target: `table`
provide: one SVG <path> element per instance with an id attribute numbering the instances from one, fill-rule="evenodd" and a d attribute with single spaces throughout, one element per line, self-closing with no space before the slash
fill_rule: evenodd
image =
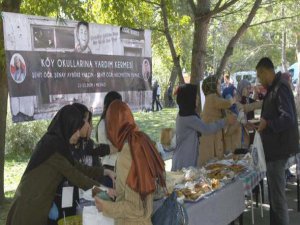
<path id="1" fill-rule="evenodd" d="M 300 186 L 299 182 L 300 176 L 300 153 L 296 154 L 295 158 L 296 168 L 297 184 L 297 207 L 299 213 L 300 211 Z M 299 147 L 300 149 L 300 146 Z"/>
<path id="2" fill-rule="evenodd" d="M 252 220 L 252 224 L 254 224 L 254 211 L 252 201 L 253 203 L 253 193 L 252 195 L 253 190 L 257 185 L 259 189 L 260 199 L 261 218 L 262 216 L 263 218 L 263 210 L 262 206 L 263 200 L 263 185 L 260 185 L 264 183 L 262 182 L 261 182 L 266 175 L 266 172 L 262 172 L 254 170 L 247 170 L 247 171 L 239 175 L 238 178 L 239 179 L 243 182 L 244 191 L 245 195 L 250 196 L 251 200 L 251 210 Z M 258 202 L 257 199 L 256 202 Z"/>
<path id="3" fill-rule="evenodd" d="M 186 206 L 189 218 L 189 225 L 199 225 L 199 223 L 207 225 L 225 225 L 230 223 L 237 218 L 242 214 L 245 208 L 245 201 L 243 185 L 239 179 L 234 182 L 226 185 L 209 196 L 201 200 L 197 203 L 187 203 Z"/>
<path id="4" fill-rule="evenodd" d="M 261 172 L 253 170 L 247 170 L 247 171 L 239 175 L 238 178 L 242 180 L 243 184 L 244 190 L 245 195 L 249 196 L 251 195 L 254 188 L 258 185 L 259 185 L 260 181 L 266 176 L 266 172 Z"/>
<path id="5" fill-rule="evenodd" d="M 195 203 L 184 203 L 188 214 L 189 225 L 197 225 L 201 224 L 210 225 L 226 225 L 230 223 L 240 216 L 243 212 L 245 208 L 244 200 L 245 201 L 243 184 L 241 180 L 236 180 L 233 182 L 225 185 L 225 186 L 206 197 Z M 163 200 L 154 202 L 154 209 L 156 209 L 162 204 Z"/>
<path id="6" fill-rule="evenodd" d="M 287 164 L 287 168 L 288 168 L 293 165 L 296 164 L 296 170 L 297 186 L 297 209 L 299 213 L 300 211 L 300 181 L 299 183 L 300 177 L 300 153 L 298 153 L 294 156 L 290 157 Z M 299 147 L 300 149 L 300 146 Z"/>

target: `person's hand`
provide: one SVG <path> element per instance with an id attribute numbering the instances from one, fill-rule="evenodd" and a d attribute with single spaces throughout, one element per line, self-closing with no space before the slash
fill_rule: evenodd
<path id="1" fill-rule="evenodd" d="M 105 201 L 101 199 L 97 196 L 94 197 L 95 201 L 95 205 L 99 212 L 103 211 L 103 201 Z"/>
<path id="2" fill-rule="evenodd" d="M 95 186 L 93 186 L 92 191 L 92 197 L 93 197 L 98 194 L 101 190 L 99 187 Z"/>
<path id="3" fill-rule="evenodd" d="M 257 130 L 259 132 L 263 131 L 267 126 L 267 121 L 263 118 L 261 118 L 260 121 L 260 123 Z"/>
<path id="4" fill-rule="evenodd" d="M 234 125 L 236 123 L 237 119 L 235 115 L 231 114 L 227 114 L 225 119 L 226 123 L 226 124 L 230 125 Z"/>
<path id="5" fill-rule="evenodd" d="M 117 196 L 116 190 L 111 188 L 109 188 L 107 192 L 107 194 L 111 197 L 109 198 L 115 199 Z"/>
<path id="6" fill-rule="evenodd" d="M 248 122 L 244 125 L 247 130 L 254 130 L 258 128 L 258 126 L 252 123 Z"/>

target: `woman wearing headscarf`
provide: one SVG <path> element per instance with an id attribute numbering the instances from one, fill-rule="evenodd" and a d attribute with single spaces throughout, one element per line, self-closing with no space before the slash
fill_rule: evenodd
<path id="1" fill-rule="evenodd" d="M 177 92 L 177 103 L 179 107 L 179 112 L 176 119 L 176 148 L 174 152 L 172 163 L 172 171 L 180 170 L 184 167 L 192 166 L 196 168 L 199 155 L 199 134 L 212 134 L 220 130 L 225 126 L 226 122 L 233 123 L 234 118 L 230 117 L 226 120 L 222 119 L 209 124 L 202 121 L 196 112 L 196 108 L 197 86 L 192 84 L 186 84 L 179 86 Z"/>
<path id="2" fill-rule="evenodd" d="M 115 100 L 110 105 L 106 113 L 106 120 L 107 136 L 111 142 L 119 151 L 116 167 L 116 202 L 111 202 L 95 197 L 96 206 L 104 215 L 115 219 L 115 225 L 151 225 L 151 217 L 153 209 L 153 193 L 155 192 L 157 183 L 165 188 L 164 171 L 164 163 L 157 150 L 153 141 L 144 133 L 139 130 L 135 122 L 131 111 L 127 105 L 119 100 Z"/>
<path id="3" fill-rule="evenodd" d="M 108 106 L 115 100 L 121 100 L 122 102 L 122 97 L 118 92 L 114 91 L 109 91 L 104 98 L 104 101 L 103 112 L 98 123 L 96 127 L 96 139 L 98 143 L 107 144 L 110 146 L 111 150 L 111 154 L 106 156 L 102 158 L 102 164 L 106 167 L 112 169 L 114 169 L 117 157 L 117 151 L 110 141 L 107 137 L 107 134 L 105 122 Z"/>
<path id="4" fill-rule="evenodd" d="M 235 100 L 233 99 L 228 100 L 221 97 L 220 90 L 220 80 L 215 76 L 208 76 L 203 82 L 202 87 L 205 97 L 205 102 L 201 116 L 202 120 L 206 123 L 210 123 L 215 122 L 225 117 L 225 109 L 228 109 L 234 104 Z M 208 161 L 214 158 L 219 158 L 219 159 L 223 158 L 225 151 L 224 133 L 222 129 L 218 130 L 220 131 L 214 133 L 210 135 L 201 136 L 200 141 L 200 152 L 198 160 L 198 166 L 202 166 Z"/>
<path id="5" fill-rule="evenodd" d="M 87 128 L 88 124 L 84 121 L 80 112 L 74 106 L 68 105 L 61 108 L 50 124 L 45 135 L 40 140 L 37 144 L 15 194 L 14 199 L 7 218 L 6 225 L 42 225 L 47 224 L 48 215 L 58 186 L 64 177 L 77 186 L 86 190 L 99 183 L 90 178 L 99 179 L 103 174 L 103 169 L 99 167 L 85 167 L 78 163 L 74 160 L 71 151 L 73 145 L 77 144 L 80 135 L 80 131 Z"/>
<path id="6" fill-rule="evenodd" d="M 224 129 L 225 153 L 235 152 L 233 151 L 239 148 L 242 148 L 243 138 L 242 133 L 245 132 L 241 129 L 245 129 L 243 127 L 244 120 L 238 120 L 240 121 L 236 121 L 236 123 L 230 126 L 229 125 L 225 131 Z M 231 99 L 236 98 L 236 88 L 232 85 L 223 90 L 222 95 L 223 99 Z M 231 113 L 238 117 L 240 113 L 239 110 L 238 103 L 234 103 L 228 110 L 225 110 L 225 113 Z"/>
<path id="7" fill-rule="evenodd" d="M 78 144 L 74 147 L 78 150 L 74 151 L 74 155 L 75 159 L 82 163 L 82 164 L 90 166 L 101 166 L 101 164 L 98 157 L 102 157 L 110 154 L 110 146 L 107 144 L 102 144 L 104 143 L 97 144 L 94 148 L 94 141 L 90 138 L 92 130 L 92 114 L 85 105 L 84 105 L 80 103 L 73 103 L 72 105 L 76 107 L 80 112 L 82 115 L 84 119 L 89 125 L 89 129 L 88 129 L 80 134 L 80 138 Z"/>
<path id="8" fill-rule="evenodd" d="M 239 111 L 243 111 L 245 113 L 244 117 L 245 116 L 244 120 L 246 120 L 246 121 L 243 127 L 241 139 L 243 147 L 248 147 L 253 141 L 254 137 L 254 126 L 249 123 L 247 121 L 255 118 L 255 114 L 254 110 L 263 108 L 262 107 L 262 101 L 256 101 L 250 97 L 251 88 L 251 84 L 247 79 L 243 79 L 238 83 L 237 90 L 237 99 Z M 253 131 L 252 133 L 249 133 L 249 131 Z"/>
<path id="9" fill-rule="evenodd" d="M 110 154 L 110 149 L 109 145 L 105 144 L 101 144 L 94 146 L 94 141 L 90 138 L 92 129 L 92 114 L 84 104 L 78 103 L 73 103 L 72 106 L 75 106 L 78 111 L 80 112 L 83 119 L 88 125 L 86 129 L 80 129 L 80 137 L 77 144 L 73 146 L 72 150 L 72 154 L 75 160 L 84 165 L 89 166 L 95 166 L 102 167 L 99 158 L 104 156 Z M 64 179 L 59 186 L 57 190 L 57 194 L 54 202 L 55 202 L 59 211 L 59 218 L 63 218 L 63 216 L 69 216 L 76 215 L 76 211 L 77 203 L 79 200 L 79 196 L 78 187 L 71 182 L 66 179 Z M 67 187 L 66 186 L 70 187 L 74 187 L 73 196 L 73 205 L 74 206 L 62 209 L 61 207 L 62 193 L 63 187 Z M 110 179 L 111 183 L 114 179 L 115 175 L 114 171 L 109 170 L 104 168 L 104 174 L 107 175 L 102 177 L 98 181 L 101 183 L 107 179 Z M 108 186 L 112 188 L 112 185 Z"/>

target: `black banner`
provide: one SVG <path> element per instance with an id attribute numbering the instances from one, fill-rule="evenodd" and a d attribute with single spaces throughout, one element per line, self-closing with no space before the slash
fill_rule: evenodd
<path id="1" fill-rule="evenodd" d="M 151 58 L 135 57 L 130 56 L 102 55 L 83 54 L 74 52 L 68 52 L 64 53 L 60 52 L 24 51 L 6 51 L 7 63 L 7 73 L 11 97 L 29 96 L 36 95 L 42 91 L 43 95 L 67 94 L 74 93 L 85 93 L 106 92 L 111 90 L 122 91 L 138 91 L 151 90 Z"/>

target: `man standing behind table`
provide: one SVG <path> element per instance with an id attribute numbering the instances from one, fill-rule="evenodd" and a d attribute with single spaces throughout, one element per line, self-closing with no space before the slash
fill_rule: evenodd
<path id="1" fill-rule="evenodd" d="M 267 169 L 267 177 L 270 207 L 270 225 L 289 225 L 289 220 L 288 209 L 285 192 L 286 181 L 285 178 L 285 166 L 289 157 L 299 152 L 299 134 L 297 122 L 297 116 L 295 106 L 294 97 L 289 85 L 282 77 L 280 72 L 276 74 L 273 63 L 269 58 L 265 57 L 260 60 L 256 66 L 257 76 L 263 86 L 267 89 L 267 93 L 264 99 L 261 114 L 261 118 L 258 130 L 260 132 L 264 149 Z"/>

